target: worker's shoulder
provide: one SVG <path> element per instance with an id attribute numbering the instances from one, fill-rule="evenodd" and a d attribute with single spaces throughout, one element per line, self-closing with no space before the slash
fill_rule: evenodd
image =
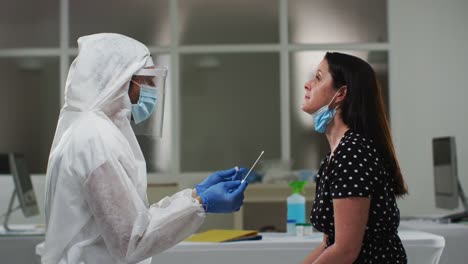
<path id="1" fill-rule="evenodd" d="M 99 147 L 100 144 L 111 146 L 121 140 L 119 131 L 109 118 L 107 118 L 104 114 L 100 113 L 88 112 L 90 113 L 84 113 L 82 117 L 76 120 L 75 124 L 71 127 L 72 139 L 75 144 L 90 144 L 95 147 Z"/>
<path id="2" fill-rule="evenodd" d="M 122 147 L 125 140 L 123 136 L 110 119 L 98 113 L 82 113 L 79 118 L 73 121 L 69 128 L 65 131 L 57 144 L 56 149 L 51 156 L 50 160 L 62 161 L 59 164 L 73 173 L 69 175 L 78 175 L 85 176 L 102 164 L 108 160 L 121 156 L 126 149 Z"/>

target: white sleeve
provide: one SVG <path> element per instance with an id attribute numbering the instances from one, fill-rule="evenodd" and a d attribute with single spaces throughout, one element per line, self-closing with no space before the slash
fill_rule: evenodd
<path id="1" fill-rule="evenodd" d="M 110 254 L 115 258 L 126 263 L 135 263 L 148 258 L 173 246 L 186 238 L 195 232 L 203 222 L 205 216 L 205 212 L 197 200 L 192 198 L 190 189 L 183 190 L 154 204 L 148 210 L 121 164 L 116 159 L 105 162 L 91 173 L 84 183 L 85 197 L 108 249 Z"/>

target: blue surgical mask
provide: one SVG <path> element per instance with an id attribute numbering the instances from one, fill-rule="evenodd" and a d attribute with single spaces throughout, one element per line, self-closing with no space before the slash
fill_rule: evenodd
<path id="1" fill-rule="evenodd" d="M 314 128 L 317 132 L 322 133 L 326 132 L 325 131 L 327 126 L 333 118 L 336 113 L 336 109 L 338 106 L 334 109 L 330 109 L 330 105 L 335 98 L 338 93 L 339 92 L 337 92 L 332 99 L 329 104 L 326 105 L 322 107 L 312 114 L 312 117 L 314 121 Z"/>
<path id="2" fill-rule="evenodd" d="M 157 89 L 151 87 L 146 85 L 140 85 L 140 95 L 137 104 L 132 104 L 131 109 L 132 115 L 135 122 L 137 124 L 145 120 L 150 117 L 154 110 L 157 102 Z"/>

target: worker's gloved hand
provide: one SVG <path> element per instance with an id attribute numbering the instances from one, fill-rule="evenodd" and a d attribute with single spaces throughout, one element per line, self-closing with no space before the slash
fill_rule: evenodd
<path id="1" fill-rule="evenodd" d="M 207 177 L 204 181 L 194 187 L 199 195 L 212 186 L 218 183 L 235 179 L 237 177 L 237 173 L 239 169 L 236 167 L 231 169 L 222 171 L 218 171 L 214 173 Z"/>
<path id="2" fill-rule="evenodd" d="M 206 212 L 213 213 L 230 213 L 239 210 L 243 203 L 244 195 L 244 191 L 249 183 L 246 180 L 242 185 L 240 181 L 236 180 L 237 181 L 231 181 L 221 182 L 217 184 L 212 186 L 199 195 L 201 199 Z"/>
<path id="3" fill-rule="evenodd" d="M 247 174 L 249 170 L 246 168 L 240 168 L 238 172 L 230 179 L 233 180 L 238 180 L 242 181 L 245 177 Z M 257 174 L 252 170 L 249 175 L 246 179 L 246 181 L 250 183 L 254 181 L 258 178 Z"/>
<path id="4" fill-rule="evenodd" d="M 230 180 L 235 181 L 237 180 L 242 181 L 243 179 L 246 175 L 248 171 L 249 170 L 245 168 L 241 168 L 239 169 L 238 169 L 236 173 L 230 178 Z M 250 179 L 250 176 L 249 177 Z"/>

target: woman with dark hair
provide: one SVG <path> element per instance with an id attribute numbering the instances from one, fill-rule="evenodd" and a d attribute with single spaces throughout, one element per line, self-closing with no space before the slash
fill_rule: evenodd
<path id="1" fill-rule="evenodd" d="M 302 263 L 408 263 L 405 250 L 397 233 L 400 219 L 399 210 L 396 203 L 396 198 L 407 194 L 407 189 L 396 157 L 381 93 L 376 81 L 375 72 L 368 63 L 356 57 L 339 53 L 327 53 L 319 66 L 314 78 L 305 84 L 305 95 L 302 110 L 312 115 L 316 132 L 325 134 L 330 146 L 330 151 L 322 162 L 317 176 L 316 193 L 310 219 L 315 228 L 324 233 L 322 244 L 308 255 Z"/>

